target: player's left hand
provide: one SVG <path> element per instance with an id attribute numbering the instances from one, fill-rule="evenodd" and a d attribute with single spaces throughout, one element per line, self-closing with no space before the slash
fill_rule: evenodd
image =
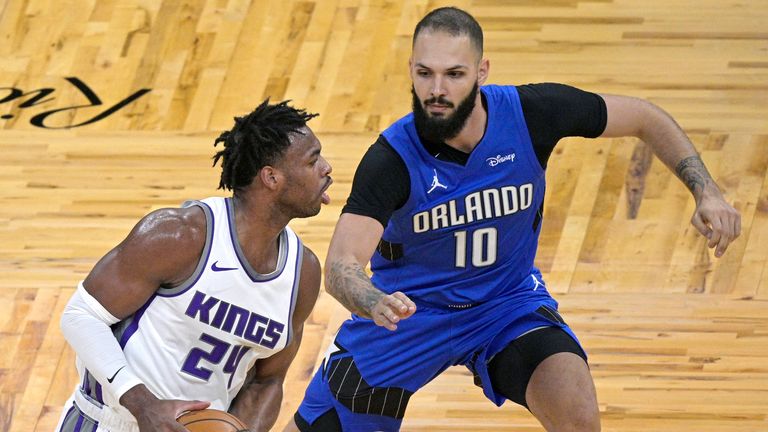
<path id="1" fill-rule="evenodd" d="M 691 222 L 696 229 L 704 236 L 708 239 L 708 248 L 715 248 L 715 256 L 719 258 L 723 255 L 728 247 L 741 233 L 741 217 L 738 211 L 732 206 L 726 202 L 723 196 L 719 191 L 715 192 L 704 192 L 698 203 L 695 211 L 692 217 Z"/>

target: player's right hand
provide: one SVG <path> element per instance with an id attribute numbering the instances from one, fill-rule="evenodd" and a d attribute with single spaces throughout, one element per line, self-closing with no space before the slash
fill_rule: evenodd
<path id="1" fill-rule="evenodd" d="M 186 428 L 176 421 L 185 412 L 203 409 L 207 408 L 210 404 L 209 402 L 197 401 L 171 400 L 159 400 L 154 404 L 144 409 L 142 413 L 137 418 L 140 432 L 151 431 L 160 431 L 187 432 Z"/>
<path id="2" fill-rule="evenodd" d="M 172 400 L 158 399 L 141 383 L 127 391 L 120 399 L 120 404 L 127 408 L 136 419 L 141 432 L 152 432 L 156 431 L 169 432 L 187 432 L 186 428 L 176 421 L 184 412 L 208 408 L 210 402 L 198 401 Z"/>
<path id="3" fill-rule="evenodd" d="M 382 296 L 373 307 L 370 312 L 371 317 L 377 325 L 384 327 L 392 331 L 397 330 L 397 323 L 402 320 L 408 318 L 414 314 L 416 310 L 416 305 L 404 294 L 398 291 L 392 294 Z"/>

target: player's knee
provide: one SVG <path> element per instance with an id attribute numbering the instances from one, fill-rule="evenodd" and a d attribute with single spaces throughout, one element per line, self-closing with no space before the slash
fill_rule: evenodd
<path id="1" fill-rule="evenodd" d="M 567 420 L 564 427 L 556 429 L 557 430 L 577 432 L 599 432 L 601 429 L 599 412 L 596 408 L 588 407 L 590 408 L 584 407 L 573 411 Z"/>
<path id="2" fill-rule="evenodd" d="M 296 421 L 293 419 L 286 425 L 282 432 L 300 432 L 300 430 L 296 424 Z"/>

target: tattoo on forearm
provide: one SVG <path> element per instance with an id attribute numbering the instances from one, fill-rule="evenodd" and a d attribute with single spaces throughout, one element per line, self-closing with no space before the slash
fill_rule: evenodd
<path id="1" fill-rule="evenodd" d="M 681 179 L 691 192 L 695 194 L 701 192 L 709 181 L 711 181 L 711 177 L 703 162 L 699 156 L 692 156 L 682 159 L 677 165 L 675 169 L 677 176 Z"/>
<path id="2" fill-rule="evenodd" d="M 360 316 L 370 318 L 370 312 L 373 307 L 384 294 L 373 285 L 364 270 L 359 264 L 355 263 L 350 264 L 338 262 L 333 262 L 331 266 L 326 290 L 352 312 Z"/>

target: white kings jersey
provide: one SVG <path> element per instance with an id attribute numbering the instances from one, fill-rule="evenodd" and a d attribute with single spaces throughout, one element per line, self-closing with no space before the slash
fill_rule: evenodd
<path id="1" fill-rule="evenodd" d="M 209 198 L 201 201 L 187 202 L 185 206 L 197 205 L 205 212 L 207 223 L 207 237 L 204 250 L 195 272 L 185 283 L 173 288 L 160 288 L 152 298 L 132 316 L 112 327 L 132 370 L 156 396 L 166 399 L 202 400 L 211 402 L 211 408 L 227 410 L 243 384 L 247 373 L 257 360 L 271 356 L 286 347 L 293 335 L 291 321 L 297 297 L 303 247 L 296 234 L 287 226 L 279 236 L 279 257 L 276 269 L 270 274 L 258 274 L 246 260 L 237 240 L 232 199 Z M 83 382 L 79 393 L 93 403 L 106 405 L 106 409 L 132 422 L 132 415 L 106 392 L 102 394 L 101 387 L 87 371 L 80 369 Z"/>

